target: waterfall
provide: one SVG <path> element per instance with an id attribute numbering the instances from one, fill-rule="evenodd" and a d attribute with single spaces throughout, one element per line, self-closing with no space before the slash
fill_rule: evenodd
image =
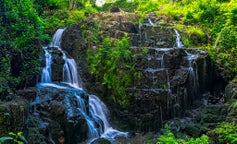
<path id="1" fill-rule="evenodd" d="M 181 37 L 179 33 L 176 29 L 174 29 L 176 36 L 176 44 L 177 48 L 183 48 L 184 46 L 182 42 L 181 41 Z"/>
<path id="2" fill-rule="evenodd" d="M 151 26 L 152 26 L 156 25 L 150 20 L 152 19 L 148 18 L 148 21 Z"/>
<path id="3" fill-rule="evenodd" d="M 63 81 L 69 84 L 74 87 L 79 88 L 83 87 L 81 85 L 81 83 L 79 83 L 78 75 L 77 71 L 77 67 L 76 63 L 74 59 L 71 59 L 65 58 L 65 63 L 63 67 Z"/>
<path id="4" fill-rule="evenodd" d="M 45 52 L 46 65 L 45 66 L 42 70 L 42 74 L 41 81 L 43 83 L 51 83 L 51 70 L 52 58 L 51 54 L 47 51 L 45 47 L 43 47 L 43 48 Z"/>
<path id="5" fill-rule="evenodd" d="M 98 97 L 94 95 L 90 95 L 89 100 L 90 110 L 90 114 L 91 112 L 92 117 L 98 117 L 103 123 L 103 130 L 101 126 L 100 131 L 104 131 L 103 132 L 101 136 L 112 141 L 117 136 L 126 136 L 127 134 L 128 133 L 118 131 L 118 130 L 112 128 L 109 123 L 108 118 L 107 120 L 108 112 L 109 112 L 106 106 Z"/>
<path id="6" fill-rule="evenodd" d="M 75 88 L 82 88 L 82 83 L 80 80 L 80 78 L 77 72 L 77 66 L 75 60 L 71 58 L 68 58 L 66 54 L 61 48 L 61 38 L 63 33 L 65 29 L 58 29 L 54 35 L 52 41 L 49 45 L 48 47 L 44 47 L 45 54 L 46 60 L 46 66 L 43 68 L 42 73 L 41 83 L 50 83 L 52 82 L 51 78 L 52 72 L 51 68 L 52 60 L 51 52 L 51 48 L 55 48 L 56 49 L 62 53 L 62 57 L 64 61 L 63 72 L 63 82 Z"/>
<path id="7" fill-rule="evenodd" d="M 127 133 L 116 130 L 111 127 L 107 118 L 108 114 L 108 110 L 109 111 L 105 105 L 98 97 L 94 95 L 90 95 L 89 98 L 89 114 L 86 110 L 85 100 L 75 93 L 74 95 L 76 98 L 78 107 L 76 111 L 75 110 L 71 108 L 71 102 L 69 98 L 67 96 L 65 99 L 65 105 L 68 110 L 68 114 L 67 112 L 68 118 L 73 117 L 74 113 L 77 113 L 83 116 L 87 123 L 89 141 L 88 139 L 87 143 L 91 143 L 92 142 L 98 138 L 103 137 L 111 141 L 114 141 L 115 136 L 127 136 Z M 82 85 L 77 70 L 77 66 L 75 60 L 71 58 L 68 58 L 66 54 L 61 48 L 61 38 L 63 33 L 65 29 L 58 29 L 54 35 L 53 38 L 52 42 L 49 44 L 49 48 L 44 47 L 46 62 L 46 66 L 43 68 L 42 73 L 41 84 L 40 82 L 39 86 L 44 87 L 54 87 L 54 88 L 67 90 L 70 87 L 53 83 L 51 76 L 53 71 L 51 69 L 52 60 L 51 49 L 55 49 L 61 52 L 62 54 L 62 58 L 64 61 L 63 70 L 62 68 L 63 74 L 63 80 L 62 82 L 76 89 L 82 89 Z M 99 129 L 98 127 L 99 124 Z"/>
<path id="8" fill-rule="evenodd" d="M 194 68 L 194 64 L 193 60 L 197 59 L 198 57 L 197 55 L 191 54 L 187 52 L 185 53 L 187 53 L 188 67 L 190 81 L 192 85 L 192 91 L 194 92 L 194 96 L 198 96 L 199 92 L 199 86 L 198 79 L 197 68 Z"/>
<path id="9" fill-rule="evenodd" d="M 61 45 L 61 38 L 63 33 L 65 29 L 65 28 L 61 29 L 58 29 L 54 35 L 52 41 L 49 45 L 49 47 L 60 47 Z"/>

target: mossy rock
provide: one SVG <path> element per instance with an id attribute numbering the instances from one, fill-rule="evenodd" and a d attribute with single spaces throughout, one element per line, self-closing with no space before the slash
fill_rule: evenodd
<path id="1" fill-rule="evenodd" d="M 225 89 L 225 93 L 227 100 L 236 99 L 237 99 L 237 76 L 235 79 L 230 82 L 229 83 L 226 87 Z"/>
<path id="2" fill-rule="evenodd" d="M 231 122 L 237 122 L 237 100 L 235 100 L 231 101 L 231 102 L 228 109 L 228 113 L 226 117 L 226 121 Z"/>
<path id="3" fill-rule="evenodd" d="M 0 137 L 5 136 L 7 136 L 9 132 L 22 132 L 24 131 L 26 116 L 26 110 L 28 105 L 26 101 L 24 100 L 22 100 L 18 99 L 20 100 L 15 100 L 5 103 L 1 103 L 0 106 Z"/>
<path id="4" fill-rule="evenodd" d="M 8 135 L 8 133 L 10 130 L 10 111 L 8 107 L 8 105 L 4 104 L 0 104 L 0 137 Z"/>
<path id="5" fill-rule="evenodd" d="M 206 133 L 209 138 L 209 140 L 210 144 L 219 144 L 218 136 L 219 136 L 218 132 L 216 130 L 212 130 L 210 131 L 209 131 Z"/>
<path id="6" fill-rule="evenodd" d="M 187 125 L 184 130 L 186 133 L 193 137 L 199 137 L 201 132 L 201 129 L 200 128 L 193 124 L 194 125 L 191 124 L 189 125 Z"/>
<path id="7" fill-rule="evenodd" d="M 202 110 L 201 117 L 201 122 L 204 123 L 217 123 L 221 121 L 224 121 L 227 114 L 227 106 L 225 105 L 210 105 L 206 107 Z"/>

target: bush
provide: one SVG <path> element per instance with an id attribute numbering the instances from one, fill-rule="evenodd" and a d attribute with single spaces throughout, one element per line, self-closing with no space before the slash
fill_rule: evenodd
<path id="1" fill-rule="evenodd" d="M 221 144 L 236 144 L 237 142 L 237 124 L 235 123 L 230 123 L 222 122 L 224 123 L 220 123 L 216 129 L 216 131 L 218 135 L 218 139 Z"/>
<path id="2" fill-rule="evenodd" d="M 114 101 L 122 106 L 126 106 L 128 103 L 129 98 L 126 94 L 126 89 L 130 84 L 131 86 L 131 81 L 134 76 L 137 72 L 135 71 L 134 64 L 132 58 L 131 51 L 129 48 L 128 36 L 127 38 L 126 36 L 121 39 L 117 40 L 113 40 L 109 37 L 106 37 L 103 42 L 101 47 L 95 49 L 91 48 L 88 51 L 87 59 L 90 66 L 90 70 L 91 74 L 95 76 L 98 81 L 100 81 L 110 89 L 112 90 L 114 95 L 113 96 Z"/>
<path id="3" fill-rule="evenodd" d="M 219 35 L 218 39 L 217 37 L 216 45 L 217 61 L 219 68 L 223 70 L 224 74 L 225 74 L 227 79 L 231 79 L 234 78 L 235 75 L 237 75 L 237 65 L 236 67 L 237 59 L 236 60 L 237 52 L 237 37 L 236 39 L 237 28 L 233 26 L 231 26 L 223 28 Z"/>
<path id="4" fill-rule="evenodd" d="M 170 131 L 167 125 L 165 125 L 165 130 L 164 135 L 162 135 L 158 138 L 158 142 L 155 144 L 209 144 L 209 140 L 208 136 L 204 135 L 200 136 L 202 137 L 196 138 L 191 138 L 183 139 L 174 137 L 176 136 L 172 133 L 171 129 Z"/>

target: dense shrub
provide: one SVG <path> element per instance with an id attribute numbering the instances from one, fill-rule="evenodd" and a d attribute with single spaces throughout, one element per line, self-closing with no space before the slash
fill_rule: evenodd
<path id="1" fill-rule="evenodd" d="M 22 1 L 14 0 L 9 1 L 7 0 L 0 0 L 1 5 L 0 14 L 0 49 L 0 64 L 1 68 L 0 77 L 0 88 L 1 90 L 0 95 L 8 95 L 5 93 L 17 88 L 21 88 L 29 85 L 29 79 L 32 79 L 39 71 L 39 59 L 38 55 L 41 47 L 41 43 L 47 36 L 43 34 L 44 32 L 44 24 L 42 20 L 38 15 L 31 0 L 20 0 Z M 15 67 L 14 61 L 19 63 Z M 12 70 L 17 67 L 19 67 L 16 70 Z M 3 84 L 1 82 L 7 82 Z"/>
<path id="2" fill-rule="evenodd" d="M 167 125 L 165 127 L 164 134 L 162 135 L 158 138 L 158 142 L 155 144 L 209 144 L 209 140 L 208 136 L 204 135 L 200 136 L 202 137 L 196 138 L 185 138 L 187 139 L 176 138 L 174 134 L 171 130 L 170 131 Z"/>
<path id="3" fill-rule="evenodd" d="M 116 40 L 112 40 L 110 37 L 106 37 L 103 42 L 101 47 L 95 48 L 97 49 L 91 48 L 88 51 L 87 59 L 88 61 L 90 66 L 90 70 L 91 74 L 95 76 L 97 80 L 101 82 L 113 91 L 113 97 L 114 101 L 122 106 L 126 106 L 128 104 L 129 96 L 126 95 L 126 88 L 131 85 L 132 79 L 136 79 L 135 78 L 138 73 L 135 70 L 135 66 L 133 61 L 131 49 L 130 51 L 129 46 L 128 36 L 127 38 L 126 36 L 121 39 Z"/>

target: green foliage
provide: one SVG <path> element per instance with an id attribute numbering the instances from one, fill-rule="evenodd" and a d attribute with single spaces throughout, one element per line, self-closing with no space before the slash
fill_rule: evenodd
<path id="1" fill-rule="evenodd" d="M 157 144 L 209 144 L 209 140 L 208 136 L 204 135 L 200 136 L 202 137 L 196 138 L 191 138 L 183 139 L 174 137 L 176 136 L 171 132 L 173 131 L 169 130 L 168 125 L 165 125 L 165 131 L 164 135 L 161 135 L 158 139 L 158 140 Z"/>
<path id="2" fill-rule="evenodd" d="M 233 26 L 228 26 L 230 27 L 224 27 L 220 33 L 217 39 L 216 44 L 217 62 L 219 65 L 220 69 L 224 69 L 224 71 L 226 74 L 226 78 L 232 79 L 237 73 L 237 69 L 236 65 L 237 61 L 236 57 L 237 51 L 237 37 L 236 39 L 237 28 Z"/>
<path id="3" fill-rule="evenodd" d="M 13 141 L 14 143 L 15 144 L 22 144 L 27 143 L 27 142 L 24 136 L 23 137 L 23 133 L 21 132 L 13 133 L 15 132 L 9 132 L 9 136 L 1 137 L 0 139 L 0 143 L 2 143 L 6 141 Z"/>
<path id="4" fill-rule="evenodd" d="M 138 4 L 137 11 L 146 12 L 146 13 L 151 12 L 158 11 L 159 9 L 159 4 L 161 4 L 157 1 L 150 0 L 146 1 L 148 0 L 144 1 L 146 0 L 141 0 L 137 2 L 139 3 Z"/>
<path id="5" fill-rule="evenodd" d="M 207 37 L 203 30 L 200 27 L 196 26 L 191 26 L 193 27 L 186 26 L 182 24 L 178 24 L 174 26 L 174 28 L 182 32 L 182 42 L 183 42 L 185 46 L 190 47 L 195 47 L 200 46 L 200 47 L 206 44 L 207 44 L 207 42 L 206 37 Z"/>
<path id="6" fill-rule="evenodd" d="M 107 36 L 104 40 L 101 47 L 95 49 L 91 47 L 88 51 L 87 59 L 90 65 L 90 70 L 91 74 L 95 76 L 97 80 L 99 80 L 100 81 L 110 89 L 113 90 L 114 95 L 113 96 L 115 102 L 123 106 L 126 106 L 129 98 L 126 94 L 126 88 L 131 85 L 132 80 L 135 76 L 137 74 L 135 71 L 135 66 L 133 62 L 131 50 L 130 51 L 129 46 L 128 37 L 124 37 L 118 40 L 113 40 Z"/>
<path id="7" fill-rule="evenodd" d="M 111 5 L 116 6 L 123 8 L 123 7 L 127 8 L 125 10 L 137 12 L 140 17 L 139 23 L 142 23 L 144 19 L 149 12 L 155 12 L 157 16 L 165 17 L 165 19 L 160 21 L 164 24 L 170 20 L 177 25 L 182 25 L 182 28 L 175 28 L 182 31 L 182 42 L 188 47 L 208 47 L 208 51 L 212 58 L 213 62 L 216 62 L 219 69 L 223 71 L 223 73 L 227 79 L 232 79 L 237 73 L 237 68 L 235 65 L 236 61 L 237 63 L 236 54 L 236 36 L 237 12 L 237 4 L 236 0 L 195 0 L 197 1 L 185 0 L 170 1 L 168 0 L 151 0 L 147 1 L 141 0 L 134 0 L 128 4 L 126 0 L 117 1 Z"/>
<path id="8" fill-rule="evenodd" d="M 225 144 L 233 144 L 237 143 L 237 124 L 235 123 L 230 123 L 222 122 L 224 123 L 220 123 L 216 129 L 217 130 L 215 130 L 218 135 L 218 139 L 220 143 Z"/>
<path id="9" fill-rule="evenodd" d="M 227 1 L 207 0 L 199 0 L 195 1 L 185 0 L 180 0 L 173 3 L 163 3 L 159 8 L 157 15 L 161 15 L 165 16 L 169 19 L 176 23 L 177 27 L 180 27 L 180 25 L 184 25 L 180 28 L 175 28 L 182 31 L 182 40 L 185 45 L 189 47 L 204 47 L 209 46 L 208 52 L 212 55 L 212 59 L 216 62 L 219 69 L 223 71 L 223 73 L 227 79 L 232 79 L 237 73 L 237 68 L 235 64 L 237 62 L 236 55 L 236 50 L 237 44 L 236 39 L 237 9 L 237 5 L 236 0 Z M 210 49 L 211 45 L 213 47 Z"/>
<path id="10" fill-rule="evenodd" d="M 37 3 L 39 8 L 40 7 L 44 10 L 40 13 L 41 15 L 45 20 L 45 26 L 48 31 L 55 31 L 55 29 L 62 27 L 66 27 L 76 23 L 85 19 L 85 16 L 89 16 L 92 13 L 98 12 L 97 11 L 93 4 L 88 0 L 82 0 L 84 1 L 78 0 L 73 0 L 65 1 L 61 2 L 61 0 L 54 0 L 55 5 L 57 4 L 59 5 L 51 8 L 45 7 L 44 8 L 45 4 L 43 3 Z"/>
<path id="11" fill-rule="evenodd" d="M 41 48 L 41 44 L 45 39 L 47 37 L 44 33 L 44 23 L 42 19 L 38 15 L 31 0 L 20 0 L 22 1 L 14 0 L 9 1 L 7 0 L 0 0 L 1 5 L 0 12 L 0 47 L 1 47 L 0 52 L 0 59 L 1 65 L 0 80 L 1 78 L 0 84 L 1 90 L 0 95 L 5 97 L 10 90 L 8 89 L 18 88 L 29 84 L 27 80 L 30 76 L 31 77 L 39 72 L 39 65 L 38 54 Z M 18 63 L 19 68 L 18 71 L 20 71 L 16 75 L 12 73 L 13 66 L 11 62 L 15 57 L 19 58 Z"/>
<path id="12" fill-rule="evenodd" d="M 138 5 L 139 4 L 135 1 L 136 2 L 127 2 L 127 0 L 116 0 L 118 1 L 107 3 L 105 3 L 102 7 L 98 7 L 99 10 L 102 11 L 107 11 L 113 7 L 118 7 L 125 11 L 130 12 L 132 12 L 136 10 Z"/>

